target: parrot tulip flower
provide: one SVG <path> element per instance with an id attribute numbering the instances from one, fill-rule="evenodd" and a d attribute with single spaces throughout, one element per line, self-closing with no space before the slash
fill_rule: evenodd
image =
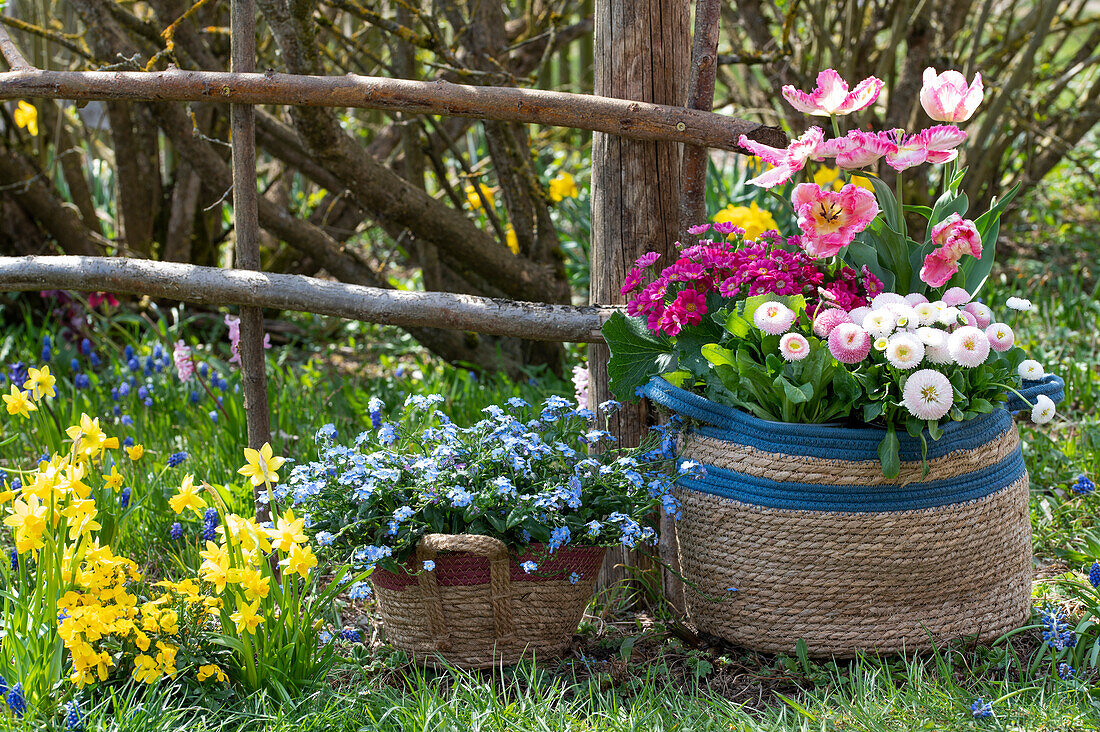
<path id="1" fill-rule="evenodd" d="M 825 190 L 815 184 L 798 184 L 792 195 L 792 201 L 798 217 L 798 223 L 803 232 L 802 243 L 804 249 L 812 257 L 821 259 L 833 256 L 852 242 L 856 234 L 864 230 L 880 211 L 874 195 L 862 188 L 853 184 L 844 185 L 840 191 Z"/>
<path id="2" fill-rule="evenodd" d="M 804 113 L 816 116 L 824 116 L 843 115 L 866 108 L 875 102 L 883 87 L 884 81 L 872 76 L 858 83 L 850 92 L 848 83 L 833 69 L 826 69 L 817 75 L 817 87 L 809 94 L 789 85 L 782 86 L 782 94 L 791 106 Z"/>
<path id="3" fill-rule="evenodd" d="M 920 101 L 928 116 L 937 121 L 956 123 L 968 120 L 973 114 L 984 98 L 984 91 L 981 73 L 976 73 L 973 82 L 968 86 L 965 78 L 959 71 L 949 70 L 937 74 L 934 68 L 928 67 L 923 72 L 923 86 L 920 93 Z"/>
<path id="4" fill-rule="evenodd" d="M 962 256 L 968 253 L 977 258 L 982 256 L 982 244 L 981 237 L 973 221 L 963 218 L 956 212 L 931 228 L 931 239 L 936 248 L 926 256 L 920 274 L 921 280 L 933 287 L 943 287 L 959 269 L 958 263 Z"/>
<path id="5" fill-rule="evenodd" d="M 821 128 L 814 126 L 784 149 L 774 148 L 752 140 L 744 135 L 739 136 L 738 144 L 774 167 L 746 182 L 766 189 L 787 182 L 796 173 L 802 170 L 809 160 L 823 159 L 827 154 L 824 149 L 824 134 Z"/>

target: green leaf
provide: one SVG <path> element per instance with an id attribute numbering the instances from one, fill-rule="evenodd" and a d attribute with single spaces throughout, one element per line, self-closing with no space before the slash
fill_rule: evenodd
<path id="1" fill-rule="evenodd" d="M 873 245 L 862 240 L 868 234 L 862 234 L 842 251 L 842 258 L 849 266 L 858 271 L 865 265 L 879 279 L 883 282 L 886 291 L 893 291 L 895 284 L 893 274 L 887 270 L 880 264 L 877 250 Z"/>
<path id="2" fill-rule="evenodd" d="M 904 223 L 899 211 L 898 203 L 891 188 L 881 179 L 877 176 L 865 173 L 866 177 L 870 180 L 874 189 L 875 196 L 884 219 L 888 226 L 896 231 L 904 231 Z"/>
<path id="3" fill-rule="evenodd" d="M 964 217 L 969 207 L 969 201 L 966 193 L 956 194 L 950 190 L 940 195 L 933 207 L 929 219 L 928 232 L 926 236 L 926 241 L 930 241 L 932 227 L 940 223 L 954 213 Z"/>
<path id="4" fill-rule="evenodd" d="M 790 404 L 801 404 L 809 401 L 813 396 L 814 391 L 812 384 L 803 384 L 797 387 L 780 374 L 773 382 L 774 385 L 781 388 L 785 397 Z"/>
<path id="5" fill-rule="evenodd" d="M 752 323 L 736 312 L 731 312 L 726 320 L 725 325 L 726 330 L 738 338 L 746 338 L 752 330 Z"/>
<path id="6" fill-rule="evenodd" d="M 663 375 L 663 378 L 673 385 L 678 387 L 682 387 L 685 381 L 693 376 L 692 372 L 687 370 L 677 370 Z"/>
<path id="7" fill-rule="evenodd" d="M 900 443 L 896 434 L 894 424 L 889 424 L 886 435 L 880 443 L 878 449 L 878 453 L 882 467 L 884 476 L 888 478 L 896 478 L 900 471 Z"/>
<path id="8" fill-rule="evenodd" d="M 610 391 L 619 399 L 625 401 L 634 399 L 636 388 L 643 386 L 654 376 L 674 369 L 676 360 L 673 351 L 673 341 L 664 334 L 658 336 L 650 332 L 641 318 L 627 318 L 622 312 L 616 311 L 602 327 L 602 332 L 611 352 L 608 369 Z"/>
<path id="9" fill-rule="evenodd" d="M 863 405 L 863 418 L 864 422 L 871 422 L 878 418 L 883 413 L 883 403 L 880 401 L 874 401 Z"/>

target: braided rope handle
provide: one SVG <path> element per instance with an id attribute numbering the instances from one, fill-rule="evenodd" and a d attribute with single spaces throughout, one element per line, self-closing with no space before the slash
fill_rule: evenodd
<path id="1" fill-rule="evenodd" d="M 1023 397 L 1010 393 L 1005 408 L 1012 412 L 1030 409 L 1035 403 L 1039 395 L 1046 395 L 1056 403 L 1060 403 L 1065 398 L 1064 381 L 1060 376 L 1048 374 L 1038 380 L 1024 380 L 1020 392 Z"/>
<path id="2" fill-rule="evenodd" d="M 439 551 L 467 552 L 487 557 L 490 563 L 490 597 L 494 620 L 494 629 L 497 642 L 505 639 L 513 633 L 513 619 L 510 596 L 510 561 L 508 549 L 504 543 L 493 537 L 465 534 L 426 534 L 419 541 L 416 551 L 418 562 L 433 561 Z M 419 588 L 427 606 L 429 625 L 436 640 L 437 649 L 444 650 L 450 645 L 450 633 L 443 615 L 442 602 L 434 571 L 421 571 L 418 575 Z"/>

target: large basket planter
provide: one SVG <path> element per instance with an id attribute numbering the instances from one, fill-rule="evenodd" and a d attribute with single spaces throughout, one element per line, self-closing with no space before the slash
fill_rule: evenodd
<path id="1" fill-rule="evenodd" d="M 445 663 L 464 668 L 484 668 L 502 664 L 513 664 L 528 656 L 557 657 L 566 650 L 592 596 L 596 579 L 603 560 L 604 548 L 562 546 L 548 559 L 539 546 L 524 554 L 512 554 L 501 541 L 487 536 L 428 534 L 419 542 L 415 559 L 407 563 L 408 572 L 376 570 L 371 577 L 379 614 L 388 642 L 429 665 Z M 528 574 L 520 565 L 530 559 L 540 564 L 535 573 Z M 434 571 L 417 572 L 429 560 L 435 563 Z"/>
<path id="2" fill-rule="evenodd" d="M 902 470 L 895 480 L 883 477 L 877 453 L 883 430 L 767 422 L 654 379 L 644 390 L 651 399 L 689 418 L 693 426 L 681 439 L 680 456 L 704 464 L 706 476 L 680 479 L 676 492 L 684 508 L 678 531 L 680 568 L 689 585 L 688 606 L 691 619 L 700 630 L 765 653 L 791 651 L 801 638 L 813 656 L 851 657 L 859 651 L 882 652 L 921 651 L 947 640 L 968 636 L 988 641 L 1017 626 L 1028 617 L 1033 574 L 1027 476 L 1013 419 L 1006 409 L 967 422 L 947 424 L 940 440 L 928 442 L 929 473 L 922 478 L 921 443 L 902 434 Z M 1029 390 L 1061 399 L 1062 382 L 1053 376 Z"/>

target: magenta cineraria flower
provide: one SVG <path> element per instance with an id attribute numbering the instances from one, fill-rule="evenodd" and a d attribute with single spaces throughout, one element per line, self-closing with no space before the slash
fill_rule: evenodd
<path id="1" fill-rule="evenodd" d="M 820 72 L 817 77 L 817 87 L 809 94 L 789 85 L 782 86 L 782 94 L 790 105 L 801 112 L 816 116 L 844 115 L 861 110 L 873 104 L 878 97 L 884 85 L 883 81 L 873 76 L 866 78 L 851 91 L 847 82 L 834 69 L 827 69 Z"/>
<path id="2" fill-rule="evenodd" d="M 797 186 L 792 195 L 792 202 L 798 217 L 798 223 L 803 233 L 803 248 L 812 257 L 821 259 L 834 256 L 853 241 L 856 234 L 865 229 L 878 213 L 879 209 L 873 194 L 857 185 L 847 184 L 838 191 L 826 190 L 815 184 L 805 183 Z"/>
<path id="3" fill-rule="evenodd" d="M 643 269 L 654 264 L 661 255 L 656 252 L 649 252 L 644 254 L 635 261 L 635 266 Z"/>
<path id="4" fill-rule="evenodd" d="M 642 285 L 642 271 L 638 268 L 632 268 L 627 274 L 624 280 L 624 283 L 621 289 L 621 294 L 626 295 L 635 291 Z"/>
<path id="5" fill-rule="evenodd" d="M 695 225 L 688 227 L 688 232 L 694 236 L 700 235 L 706 233 L 710 228 L 712 224 L 706 223 Z"/>

